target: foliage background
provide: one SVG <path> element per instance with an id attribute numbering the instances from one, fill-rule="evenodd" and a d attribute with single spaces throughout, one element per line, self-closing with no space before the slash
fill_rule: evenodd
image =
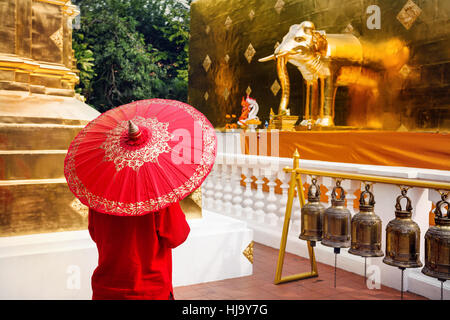
<path id="1" fill-rule="evenodd" d="M 192 0 L 182 2 L 175 0 L 78 0 L 72 2 L 80 7 L 80 29 L 73 29 L 73 47 L 77 61 L 77 67 L 80 71 L 80 82 L 76 90 L 86 98 L 86 102 L 101 112 L 137 100 L 153 98 L 163 98 L 187 101 L 187 94 L 189 27 L 189 6 Z"/>

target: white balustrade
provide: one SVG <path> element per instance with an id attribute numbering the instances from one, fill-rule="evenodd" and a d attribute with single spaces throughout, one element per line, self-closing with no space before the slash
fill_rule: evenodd
<path id="1" fill-rule="evenodd" d="M 279 248 L 282 228 L 286 207 L 290 175 L 283 171 L 283 167 L 293 167 L 292 159 L 238 154 L 219 153 L 213 170 L 203 186 L 203 202 L 206 209 L 246 221 L 249 227 L 254 229 L 254 240 L 269 246 Z M 450 182 L 450 171 L 445 171 L 413 168 L 376 166 L 306 160 L 300 160 L 300 168 L 352 173 L 432 180 Z M 418 188 L 412 188 L 408 192 L 414 207 L 413 218 L 420 226 L 422 239 L 421 248 L 422 262 L 424 262 L 424 244 L 423 238 L 428 228 L 432 200 L 435 204 L 441 197 L 437 191 Z M 383 225 L 382 234 L 383 251 L 385 252 L 385 229 L 388 222 L 395 218 L 395 201 L 400 192 L 399 186 L 387 184 L 375 183 L 371 186 L 376 200 L 375 213 L 381 217 Z M 405 271 L 405 288 L 426 296 L 439 297 L 440 281 L 422 275 L 419 268 Z M 298 198 L 294 198 L 287 246 L 286 251 L 307 257 L 307 249 L 306 242 L 298 239 L 300 228 L 300 206 Z M 381 270 L 381 284 L 400 289 L 400 270 L 382 263 L 382 258 L 368 258 L 368 266 L 375 265 Z M 339 267 L 363 275 L 364 273 L 364 259 L 347 253 L 347 250 L 342 250 L 339 259 Z M 365 187 L 360 181 L 342 180 L 342 186 L 346 192 L 347 206 L 353 215 L 360 210 L 353 207 L 356 191 Z M 333 250 L 318 243 L 316 249 L 317 261 L 331 265 L 335 264 Z M 331 206 L 331 194 L 336 179 L 318 176 L 318 182 L 327 188 L 328 203 L 322 203 L 326 207 Z M 311 176 L 302 175 L 302 182 L 311 183 Z M 277 178 L 280 182 L 281 194 L 275 192 Z M 268 180 L 268 192 L 263 191 L 264 178 Z M 256 189 L 251 185 L 255 176 Z M 245 188 L 240 184 L 245 182 Z M 448 289 L 448 283 L 444 288 Z M 244 175 L 245 179 L 240 178 Z"/>

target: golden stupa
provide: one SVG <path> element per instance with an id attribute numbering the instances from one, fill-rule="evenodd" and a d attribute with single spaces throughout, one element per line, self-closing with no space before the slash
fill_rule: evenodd
<path id="1" fill-rule="evenodd" d="M 86 229 L 88 208 L 76 199 L 67 186 L 63 171 L 64 161 L 70 143 L 79 131 L 91 120 L 101 114 L 83 102 L 83 98 L 74 92 L 74 88 L 79 80 L 72 44 L 72 21 L 80 13 L 70 1 L 58 0 L 0 0 L 0 236 L 9 236 Z M 201 191 L 199 189 L 180 203 L 188 218 L 202 218 Z"/>
<path id="2" fill-rule="evenodd" d="M 87 225 L 87 208 L 78 201 L 68 189 L 63 172 L 64 160 L 68 146 L 77 133 L 91 120 L 99 115 L 97 111 L 83 102 L 81 97 L 75 94 L 74 87 L 79 82 L 72 47 L 72 21 L 79 13 L 76 8 L 70 1 L 51 0 L 1 0 L 0 5 L 0 236 L 5 236 L 85 229 Z"/>

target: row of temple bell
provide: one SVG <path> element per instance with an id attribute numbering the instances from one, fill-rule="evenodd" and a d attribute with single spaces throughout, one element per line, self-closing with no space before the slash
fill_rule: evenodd
<path id="1" fill-rule="evenodd" d="M 335 253 L 338 248 L 349 248 L 349 253 L 364 257 L 383 257 L 381 240 L 382 221 L 374 212 L 375 199 L 369 185 L 366 185 L 365 190 L 361 193 L 359 211 L 352 219 L 350 211 L 345 207 L 345 193 L 338 179 L 332 193 L 331 207 L 325 209 L 320 202 L 320 189 L 315 178 L 312 182 L 308 192 L 308 202 L 301 210 L 301 230 L 300 239 L 310 241 L 312 246 L 317 241 L 322 241 L 323 245 L 335 248 Z M 395 207 L 395 219 L 389 222 L 386 228 L 386 254 L 383 260 L 385 264 L 401 268 L 417 268 L 422 266 L 420 259 L 420 228 L 412 219 L 412 207 L 410 198 L 406 195 L 407 189 L 402 189 L 401 195 L 397 197 Z M 446 199 L 447 195 L 443 195 L 442 200 L 437 203 L 435 213 L 435 226 L 430 227 L 425 236 L 425 267 L 421 270 L 425 274 L 443 281 L 450 279 L 450 204 Z M 405 210 L 402 207 L 401 200 L 406 200 Z M 336 192 L 339 188 L 341 192 L 338 197 Z M 443 213 L 443 207 L 446 207 L 446 214 Z"/>
<path id="2" fill-rule="evenodd" d="M 446 199 L 447 195 L 442 195 L 442 200 L 437 202 L 435 212 L 435 226 L 431 226 L 425 234 L 425 265 L 421 272 L 424 274 L 438 279 L 442 281 L 450 280 L 450 218 L 449 216 L 450 204 Z M 447 205 L 447 213 L 444 215 L 441 208 Z"/>

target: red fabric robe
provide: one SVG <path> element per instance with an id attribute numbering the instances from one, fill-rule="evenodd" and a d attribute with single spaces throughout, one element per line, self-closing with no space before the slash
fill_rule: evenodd
<path id="1" fill-rule="evenodd" d="M 172 254 L 171 249 L 177 247 L 185 241 L 190 231 L 185 216 L 177 202 L 169 207 L 159 211 L 140 216 L 128 217 L 110 215 L 97 212 L 93 209 L 89 209 L 89 233 L 97 246 L 99 255 L 98 265 L 92 276 L 93 299 L 112 299 L 116 300 L 131 299 L 148 299 L 163 300 L 173 298 L 172 275 Z"/>

